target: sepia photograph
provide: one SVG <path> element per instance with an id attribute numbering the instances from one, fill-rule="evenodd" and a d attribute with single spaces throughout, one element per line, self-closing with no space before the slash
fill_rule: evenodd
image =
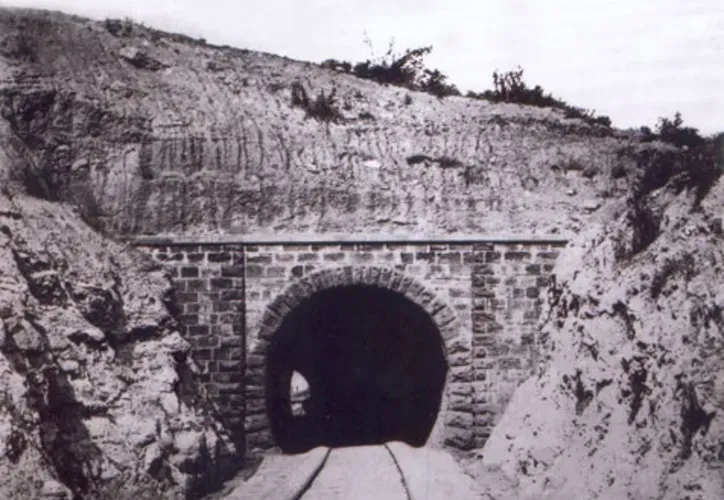
<path id="1" fill-rule="evenodd" d="M 720 500 L 724 498 L 724 7 L 721 1 L 427 0 L 0 0 L 0 500 Z"/>

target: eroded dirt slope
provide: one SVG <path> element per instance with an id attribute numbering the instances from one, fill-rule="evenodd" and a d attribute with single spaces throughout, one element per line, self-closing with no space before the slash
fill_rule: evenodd
<path id="1" fill-rule="evenodd" d="M 665 186 L 649 189 L 642 185 L 632 193 L 627 214 L 581 235 L 569 246 L 556 267 L 557 283 L 549 290 L 547 318 L 543 326 L 547 358 L 538 375 L 520 387 L 491 437 L 471 465 L 489 499 L 668 499 L 711 500 L 724 497 L 724 246 L 723 229 L 724 183 L 690 173 L 674 176 Z M 718 173 L 724 168 L 720 141 Z"/>
<path id="2" fill-rule="evenodd" d="M 138 253 L 102 238 L 83 223 L 69 207 L 19 195 L 11 199 L 0 193 L 0 428 L 0 498 L 36 500 L 42 498 L 91 499 L 193 499 L 220 484 L 233 464 L 235 451 L 224 431 L 208 410 L 193 380 L 194 367 L 189 358 L 189 346 L 180 336 L 170 311 L 172 286 L 161 270 L 151 267 Z"/>
<path id="3" fill-rule="evenodd" d="M 466 235 L 503 236 L 569 236 L 602 214 L 609 202 L 621 196 L 639 169 L 642 149 L 667 149 L 660 145 L 640 144 L 629 134 L 567 118 L 560 111 L 452 97 L 441 100 L 429 95 L 375 84 L 310 64 L 261 53 L 220 47 L 126 23 L 107 24 L 55 13 L 0 9 L 0 109 L 14 136 L 33 153 L 32 177 L 41 180 L 51 195 L 85 205 L 113 233 L 159 235 L 242 234 L 252 237 L 327 235 L 334 237 Z M 340 119 L 331 123 L 308 118 L 304 110 L 291 104 L 294 84 L 302 85 L 311 100 L 333 93 Z"/>

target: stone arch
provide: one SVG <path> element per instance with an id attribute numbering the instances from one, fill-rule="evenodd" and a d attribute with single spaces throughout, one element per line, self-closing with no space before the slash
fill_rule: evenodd
<path id="1" fill-rule="evenodd" d="M 366 266 L 360 267 L 347 266 L 320 270 L 295 281 L 277 296 L 265 309 L 258 334 L 260 341 L 268 341 L 281 324 L 285 316 L 302 302 L 317 292 L 331 288 L 354 285 L 365 285 L 388 289 L 401 294 L 422 308 L 433 320 L 446 344 L 457 337 L 460 326 L 454 311 L 433 292 L 417 280 L 391 268 Z"/>
<path id="2" fill-rule="evenodd" d="M 257 332 L 256 342 L 251 354 L 255 359 L 254 364 L 260 372 L 267 372 L 267 352 L 273 337 L 284 321 L 285 317 L 305 301 L 319 292 L 336 288 L 355 286 L 363 286 L 376 287 L 400 294 L 427 314 L 439 333 L 442 351 L 447 366 L 450 367 L 449 354 L 456 351 L 455 347 L 460 341 L 460 322 L 452 308 L 421 282 L 394 269 L 383 267 L 364 266 L 360 267 L 348 266 L 320 270 L 295 281 L 288 286 L 265 307 Z M 439 446 L 443 445 L 445 421 L 447 415 L 452 372 L 448 369 L 445 375 L 445 381 L 440 406 L 431 432 L 427 441 L 428 445 Z M 267 441 L 273 443 L 266 413 L 266 407 L 258 409 L 260 413 L 256 421 L 267 421 L 267 427 L 260 431 L 268 434 Z M 257 384 L 257 391 L 260 377 L 253 377 Z"/>

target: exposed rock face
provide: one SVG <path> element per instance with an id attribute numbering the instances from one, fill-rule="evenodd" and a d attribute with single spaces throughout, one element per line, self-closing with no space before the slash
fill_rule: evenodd
<path id="1" fill-rule="evenodd" d="M 247 237 L 302 236 L 323 233 L 332 237 L 464 235 L 507 236 L 567 236 L 608 213 L 601 208 L 626 191 L 637 169 L 640 150 L 662 146 L 639 144 L 633 136 L 570 119 L 553 110 L 453 97 L 440 100 L 433 96 L 380 85 L 309 64 L 260 53 L 212 46 L 187 38 L 119 22 L 101 23 L 54 13 L 2 10 L 0 16 L 0 107 L 15 136 L 36 155 L 35 177 L 43 177 L 54 196 L 84 205 L 94 204 L 106 227 L 115 233 L 160 235 L 242 234 Z M 322 90 L 328 97 L 334 89 L 340 120 L 325 123 L 307 117 L 304 110 L 292 105 L 293 89 L 304 88 L 312 101 Z"/>
<path id="2" fill-rule="evenodd" d="M 139 255 L 92 232 L 68 207 L 18 195 L 12 200 L 0 194 L 0 377 L 3 381 L 0 405 L 0 498 L 17 499 L 59 498 L 74 499 L 126 499 L 195 498 L 223 480 L 235 452 L 220 425 L 206 409 L 192 378 L 194 367 L 187 355 L 189 346 L 179 335 L 170 311 L 171 284 L 161 271 L 153 268 Z"/>
<path id="3" fill-rule="evenodd" d="M 582 235 L 563 254 L 556 269 L 558 284 L 550 289 L 548 315 L 542 333 L 547 337 L 548 356 L 540 374 L 520 387 L 484 449 L 482 460 L 473 466 L 487 492 L 495 499 L 702 499 L 722 498 L 724 492 L 724 248 L 721 207 L 724 200 L 724 184 L 720 180 L 701 201 L 702 189 L 676 194 L 672 184 L 649 192 L 640 189 L 632 198 L 628 216 Z"/>

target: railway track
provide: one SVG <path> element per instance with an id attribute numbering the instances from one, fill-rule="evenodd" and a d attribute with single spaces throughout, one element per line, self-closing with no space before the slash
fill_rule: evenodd
<path id="1" fill-rule="evenodd" d="M 302 500 L 331 500 L 342 499 L 361 500 L 365 499 L 384 500 L 413 500 L 400 464 L 393 451 L 386 443 L 382 445 L 348 448 L 328 449 L 322 464 L 311 478 L 307 486 L 298 498 Z"/>
<path id="2" fill-rule="evenodd" d="M 319 447 L 302 454 L 294 455 L 274 455 L 266 457 L 255 474 L 247 480 L 238 479 L 206 500 L 425 500 L 469 500 L 477 498 L 471 479 L 465 474 L 450 454 L 442 450 L 414 448 L 399 442 L 391 442 L 386 444 L 339 448 Z"/>

